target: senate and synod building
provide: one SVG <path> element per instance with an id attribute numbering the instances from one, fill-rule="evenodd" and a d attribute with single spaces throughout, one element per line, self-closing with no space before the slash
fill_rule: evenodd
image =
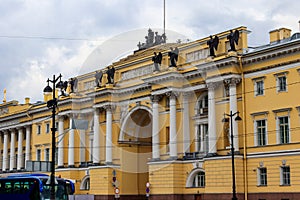
<path id="1" fill-rule="evenodd" d="M 40 83 L 47 86 L 41 93 L 41 101 L 33 102 L 27 97 L 21 102 L 4 98 L 0 106 L 0 177 L 21 173 L 50 173 L 51 169 L 52 153 L 55 152 L 55 175 L 71 179 L 76 185 L 75 196 L 79 199 L 84 196 L 97 200 L 122 199 L 183 200 L 227 200 L 235 196 L 240 200 L 300 200 L 300 33 L 293 33 L 287 27 L 269 31 L 269 40 L 260 46 L 248 46 L 248 37 L 251 32 L 247 27 L 241 26 L 193 41 L 169 43 L 165 34 L 160 35 L 149 29 L 146 43 L 140 43 L 135 51 L 111 64 L 74 77 L 63 77 L 57 80 L 58 84 L 53 87 L 51 80 Z M 55 142 L 50 141 L 54 132 Z"/>

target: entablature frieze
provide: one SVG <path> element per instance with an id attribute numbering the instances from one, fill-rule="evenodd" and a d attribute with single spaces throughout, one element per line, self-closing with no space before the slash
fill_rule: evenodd
<path id="1" fill-rule="evenodd" d="M 143 78 L 142 79 L 145 83 L 152 84 L 157 84 L 165 82 L 172 80 L 172 81 L 177 80 L 185 80 L 185 78 L 182 74 L 177 71 L 165 71 L 167 72 L 155 75 L 149 77 Z"/>
<path id="2" fill-rule="evenodd" d="M 15 129 L 26 128 L 24 127 L 31 126 L 33 123 L 33 121 L 26 122 L 20 123 L 20 121 L 18 120 L 14 121 L 11 123 L 7 123 L 9 124 L 5 125 L 1 123 L 0 124 L 0 131 L 10 130 Z M 11 122 L 10 120 L 9 122 Z"/>
<path id="3" fill-rule="evenodd" d="M 231 65 L 233 65 L 235 66 L 239 64 L 239 61 L 237 56 L 231 56 L 229 57 L 217 60 L 213 60 L 208 62 L 204 62 L 197 65 L 195 66 L 199 69 L 197 70 L 204 71 L 201 73 L 203 73 L 209 70 L 214 69 L 215 69 Z"/>

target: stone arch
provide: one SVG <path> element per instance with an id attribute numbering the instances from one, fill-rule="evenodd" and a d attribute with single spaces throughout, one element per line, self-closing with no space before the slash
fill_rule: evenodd
<path id="1" fill-rule="evenodd" d="M 82 178 L 80 186 L 80 190 L 89 190 L 90 184 L 90 175 L 87 175 Z"/>
<path id="2" fill-rule="evenodd" d="M 151 125 L 150 129 L 152 130 L 152 111 L 149 107 L 143 106 L 137 106 L 128 112 L 124 118 L 123 123 L 122 121 L 121 128 L 119 138 L 120 141 L 123 141 L 126 133 L 126 126 L 127 126 L 129 121 L 130 121 L 134 122 L 140 126 L 147 125 L 147 126 Z M 134 118 L 131 116 L 134 114 L 142 114 L 143 111 L 148 113 L 148 115 L 149 119 L 141 118 L 140 119 L 136 117 Z M 150 124 L 145 124 L 146 122 L 146 120 L 150 120 L 149 123 Z M 139 120 L 141 121 L 136 121 Z M 137 126 L 136 128 L 138 128 Z"/>
<path id="3" fill-rule="evenodd" d="M 186 187 L 192 187 L 193 185 L 193 181 L 196 175 L 200 172 L 206 173 L 205 172 L 205 170 L 201 168 L 196 168 L 192 170 L 187 178 L 186 185 Z"/>

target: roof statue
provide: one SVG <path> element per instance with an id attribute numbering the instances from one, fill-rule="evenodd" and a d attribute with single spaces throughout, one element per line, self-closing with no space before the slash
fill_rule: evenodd
<path id="1" fill-rule="evenodd" d="M 154 57 L 153 55 L 152 60 L 154 63 L 154 71 L 159 71 L 159 68 L 161 64 L 162 60 L 162 53 L 160 52 L 157 54 L 155 51 L 154 53 Z"/>
<path id="2" fill-rule="evenodd" d="M 170 58 L 170 63 L 171 63 L 170 67 L 177 67 L 176 63 L 178 60 L 178 59 L 179 50 L 176 46 L 174 50 L 171 46 L 170 48 L 170 53 L 169 51 L 168 55 Z"/>
<path id="3" fill-rule="evenodd" d="M 214 39 L 212 35 L 210 35 L 210 40 L 207 41 L 207 45 L 209 46 L 210 52 L 210 56 L 211 56 L 215 57 L 215 53 L 214 50 L 217 50 L 219 42 L 219 40 L 218 36 L 215 36 Z"/>
<path id="4" fill-rule="evenodd" d="M 101 87 L 103 74 L 102 70 L 98 71 L 97 71 L 95 75 L 95 81 L 96 87 Z"/>
<path id="5" fill-rule="evenodd" d="M 228 51 L 236 51 L 235 45 L 238 45 L 239 35 L 239 31 L 237 30 L 236 29 L 233 33 L 233 30 L 230 30 L 230 33 L 227 37 L 228 40 L 229 38 L 230 48 Z"/>
<path id="6" fill-rule="evenodd" d="M 145 43 L 143 43 L 139 42 L 137 45 L 139 50 L 145 49 L 153 46 L 161 44 L 166 42 L 166 35 L 164 33 L 161 35 L 158 34 L 158 32 L 153 33 L 152 29 L 149 28 L 148 30 L 148 34 L 145 37 Z"/>

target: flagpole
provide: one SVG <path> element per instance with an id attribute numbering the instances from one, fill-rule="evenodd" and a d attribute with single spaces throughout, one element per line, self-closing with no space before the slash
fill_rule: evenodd
<path id="1" fill-rule="evenodd" d="M 163 14 L 163 29 L 164 35 L 166 35 L 165 32 L 165 0 L 163 2 L 164 5 L 162 6 L 164 7 Z"/>

